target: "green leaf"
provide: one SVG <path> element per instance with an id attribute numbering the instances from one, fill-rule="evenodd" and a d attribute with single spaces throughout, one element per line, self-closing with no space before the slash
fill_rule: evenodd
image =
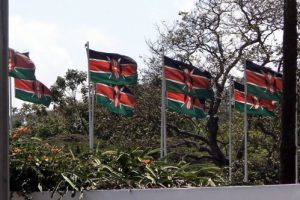
<path id="1" fill-rule="evenodd" d="M 62 177 L 69 183 L 71 187 L 77 191 L 78 191 L 78 189 L 72 181 L 66 176 L 62 173 L 61 172 Z"/>

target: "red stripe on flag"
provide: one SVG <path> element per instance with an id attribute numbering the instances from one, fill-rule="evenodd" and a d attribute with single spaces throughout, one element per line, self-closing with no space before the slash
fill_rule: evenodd
<path id="1" fill-rule="evenodd" d="M 276 86 L 279 90 L 283 90 L 283 83 L 282 78 L 275 77 L 276 81 Z"/>
<path id="2" fill-rule="evenodd" d="M 94 60 L 91 59 L 89 60 L 90 70 L 95 71 L 109 72 L 108 73 L 110 72 L 110 62 L 106 61 Z"/>
<path id="3" fill-rule="evenodd" d="M 135 65 L 122 64 L 121 66 L 122 68 L 122 74 L 125 76 L 129 76 L 137 74 L 137 66 Z"/>
<path id="4" fill-rule="evenodd" d="M 29 80 L 27 80 L 19 79 L 15 78 L 15 88 L 18 89 L 34 93 L 33 86 L 33 81 Z"/>
<path id="5" fill-rule="evenodd" d="M 111 73 L 111 69 L 110 65 L 111 65 L 109 61 L 101 60 L 96 60 L 90 59 L 89 62 L 90 66 L 90 70 L 95 71 Z M 120 65 L 121 69 L 121 74 L 125 76 L 129 76 L 137 74 L 137 66 L 135 65 L 126 64 L 122 64 Z"/>
<path id="6" fill-rule="evenodd" d="M 129 95 L 125 93 L 121 93 L 120 102 L 123 104 L 125 104 L 133 107 L 134 106 L 136 105 L 136 101 L 134 96 L 133 95 Z"/>
<path id="7" fill-rule="evenodd" d="M 44 87 L 44 95 L 47 95 L 52 96 L 52 94 L 49 88 L 47 87 L 42 83 L 41 83 Z"/>
<path id="8" fill-rule="evenodd" d="M 269 111 L 274 110 L 276 106 L 275 101 L 259 98 L 252 95 L 247 95 L 247 103 L 250 104 L 254 105 L 255 104 L 254 99 L 255 98 L 257 98 L 259 102 L 260 106 L 265 106 Z M 245 102 L 244 94 L 245 93 L 237 90 L 234 90 L 234 93 L 235 101 L 244 102 Z"/>
<path id="9" fill-rule="evenodd" d="M 180 93 L 173 92 L 169 91 L 167 91 L 167 98 L 170 99 L 181 102 L 181 103 L 185 103 L 186 97 L 187 95 Z M 196 106 L 204 109 L 204 104 L 202 104 L 198 98 L 194 100 L 194 106 Z"/>
<path id="10" fill-rule="evenodd" d="M 247 70 L 246 72 L 247 82 L 252 83 L 261 87 L 266 88 L 267 88 L 267 84 L 266 79 L 264 75 L 260 74 Z M 274 77 L 276 81 L 275 82 L 276 87 L 278 90 L 282 90 L 283 88 L 282 79 L 277 77 Z"/>
<path id="11" fill-rule="evenodd" d="M 10 53 L 9 55 L 10 57 L 9 62 L 10 60 L 9 66 L 10 64 L 10 70 L 14 69 L 16 67 L 27 69 L 31 69 L 34 70 L 35 68 L 35 66 L 31 59 L 25 55 L 21 53 L 17 52 L 12 49 L 10 49 Z"/>
<path id="12" fill-rule="evenodd" d="M 96 94 L 97 92 L 97 94 L 101 94 L 108 97 L 108 98 L 112 100 L 114 95 L 114 91 L 113 88 L 107 85 L 101 84 L 97 84 Z"/>
<path id="13" fill-rule="evenodd" d="M 184 84 L 184 77 L 182 72 L 176 69 L 168 67 L 165 67 L 165 73 L 166 79 L 170 79 L 175 81 L 178 82 L 182 82 L 180 83 Z"/>
<path id="14" fill-rule="evenodd" d="M 266 83 L 265 78 L 264 76 L 251 71 L 248 71 L 247 69 L 246 74 L 247 82 L 253 83 L 262 87 L 266 87 Z"/>
<path id="15" fill-rule="evenodd" d="M 193 84 L 194 87 L 201 88 L 210 88 L 211 86 L 211 84 L 210 80 L 204 77 L 200 76 L 192 76 Z"/>
<path id="16" fill-rule="evenodd" d="M 185 84 L 185 81 L 183 71 L 177 70 L 179 69 L 172 68 L 167 66 L 165 69 L 165 73 L 166 79 L 171 80 Z M 211 84 L 210 80 L 205 77 L 204 77 L 197 75 L 191 75 L 192 83 L 193 87 L 200 88 L 210 88 Z"/>
<path id="17" fill-rule="evenodd" d="M 107 97 L 111 100 L 113 101 L 114 99 L 114 88 L 110 86 L 103 84 L 97 84 L 96 93 L 102 95 L 106 96 Z M 123 104 L 130 106 L 135 106 L 136 102 L 135 97 L 133 95 L 125 93 L 121 91 L 120 96 L 120 103 Z"/>

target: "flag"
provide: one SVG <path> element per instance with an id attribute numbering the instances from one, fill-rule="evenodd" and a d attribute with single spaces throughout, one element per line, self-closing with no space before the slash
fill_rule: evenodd
<path id="1" fill-rule="evenodd" d="M 167 91 L 172 91 L 174 92 L 187 94 L 194 97 L 203 98 L 212 98 L 214 95 L 213 91 L 211 88 L 211 77 L 210 73 L 206 71 L 202 71 L 195 67 L 191 65 L 178 61 L 173 60 L 165 56 L 164 59 L 165 70 L 166 86 Z"/>
<path id="2" fill-rule="evenodd" d="M 37 80 L 29 80 L 19 79 L 15 78 L 15 97 L 22 100 L 38 104 L 42 104 L 48 107 L 50 104 L 52 100 L 52 96 L 51 92 L 44 84 Z"/>
<path id="3" fill-rule="evenodd" d="M 89 71 L 92 82 L 98 83 L 102 83 L 114 85 L 130 85 L 137 84 L 137 63 L 131 58 L 127 56 L 111 53 L 98 52 L 93 50 L 88 49 L 89 59 Z"/>
<path id="4" fill-rule="evenodd" d="M 102 105 L 106 107 L 109 110 L 115 113 L 125 116 L 132 116 L 133 114 L 133 110 L 136 103 L 135 97 L 134 96 L 128 88 L 124 86 L 112 85 L 112 86 L 100 83 L 98 83 L 96 87 L 96 99 L 97 97 L 96 104 L 98 105 Z"/>
<path id="5" fill-rule="evenodd" d="M 275 116 L 274 111 L 276 107 L 276 101 L 267 99 L 260 98 L 256 96 L 248 94 L 247 97 L 247 106 L 246 104 L 247 110 L 247 114 L 257 116 Z M 244 85 L 241 84 L 237 82 L 234 82 L 234 93 L 235 105 L 235 109 L 241 112 L 244 112 L 244 104 L 245 102 Z"/>
<path id="6" fill-rule="evenodd" d="M 275 72 L 272 70 L 268 68 L 260 66 L 250 61 L 246 61 L 246 71 L 247 89 L 247 93 L 266 99 L 272 99 L 270 100 L 280 101 L 282 97 L 282 91 L 283 87 L 282 78 L 282 74 Z"/>
<path id="7" fill-rule="evenodd" d="M 205 118 L 207 115 L 204 110 L 204 100 L 200 100 L 202 99 L 192 97 L 186 94 L 173 92 L 171 91 L 167 91 L 167 107 L 172 110 L 185 114 L 192 117 L 201 118 Z"/>
<path id="8" fill-rule="evenodd" d="M 20 53 L 12 49 L 9 49 L 9 76 L 22 79 L 29 80 L 35 80 L 35 66 L 31 59 L 29 57 L 29 53 Z"/>

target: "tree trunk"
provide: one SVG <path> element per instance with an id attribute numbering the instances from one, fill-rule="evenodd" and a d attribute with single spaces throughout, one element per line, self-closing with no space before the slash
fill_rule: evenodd
<path id="1" fill-rule="evenodd" d="M 221 150 L 220 149 L 217 142 L 218 126 L 218 117 L 212 116 L 211 116 L 208 121 L 207 125 L 209 133 L 209 145 L 211 149 L 212 156 L 215 164 L 219 166 L 223 166 L 228 165 L 229 162 L 228 161 Z"/>
<path id="2" fill-rule="evenodd" d="M 297 32 L 296 27 L 297 21 L 297 17 L 296 0 L 284 0 L 284 22 L 283 45 L 283 89 L 282 112 L 281 142 L 280 145 L 280 183 L 284 184 L 291 183 L 295 183 L 295 155 L 296 151 L 295 138 L 295 119 L 296 97 L 296 79 L 297 57 Z"/>

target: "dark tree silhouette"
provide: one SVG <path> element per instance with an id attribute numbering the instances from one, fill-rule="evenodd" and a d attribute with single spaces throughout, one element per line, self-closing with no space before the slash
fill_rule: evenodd
<path id="1" fill-rule="evenodd" d="M 284 0 L 284 23 L 283 46 L 283 90 L 282 113 L 282 128 L 281 133 L 280 156 L 280 183 L 284 184 L 291 183 L 295 183 L 295 155 L 296 151 L 295 138 L 295 122 L 296 116 L 292 113 L 295 113 L 296 105 L 296 81 L 297 59 L 297 15 L 296 0 Z"/>

